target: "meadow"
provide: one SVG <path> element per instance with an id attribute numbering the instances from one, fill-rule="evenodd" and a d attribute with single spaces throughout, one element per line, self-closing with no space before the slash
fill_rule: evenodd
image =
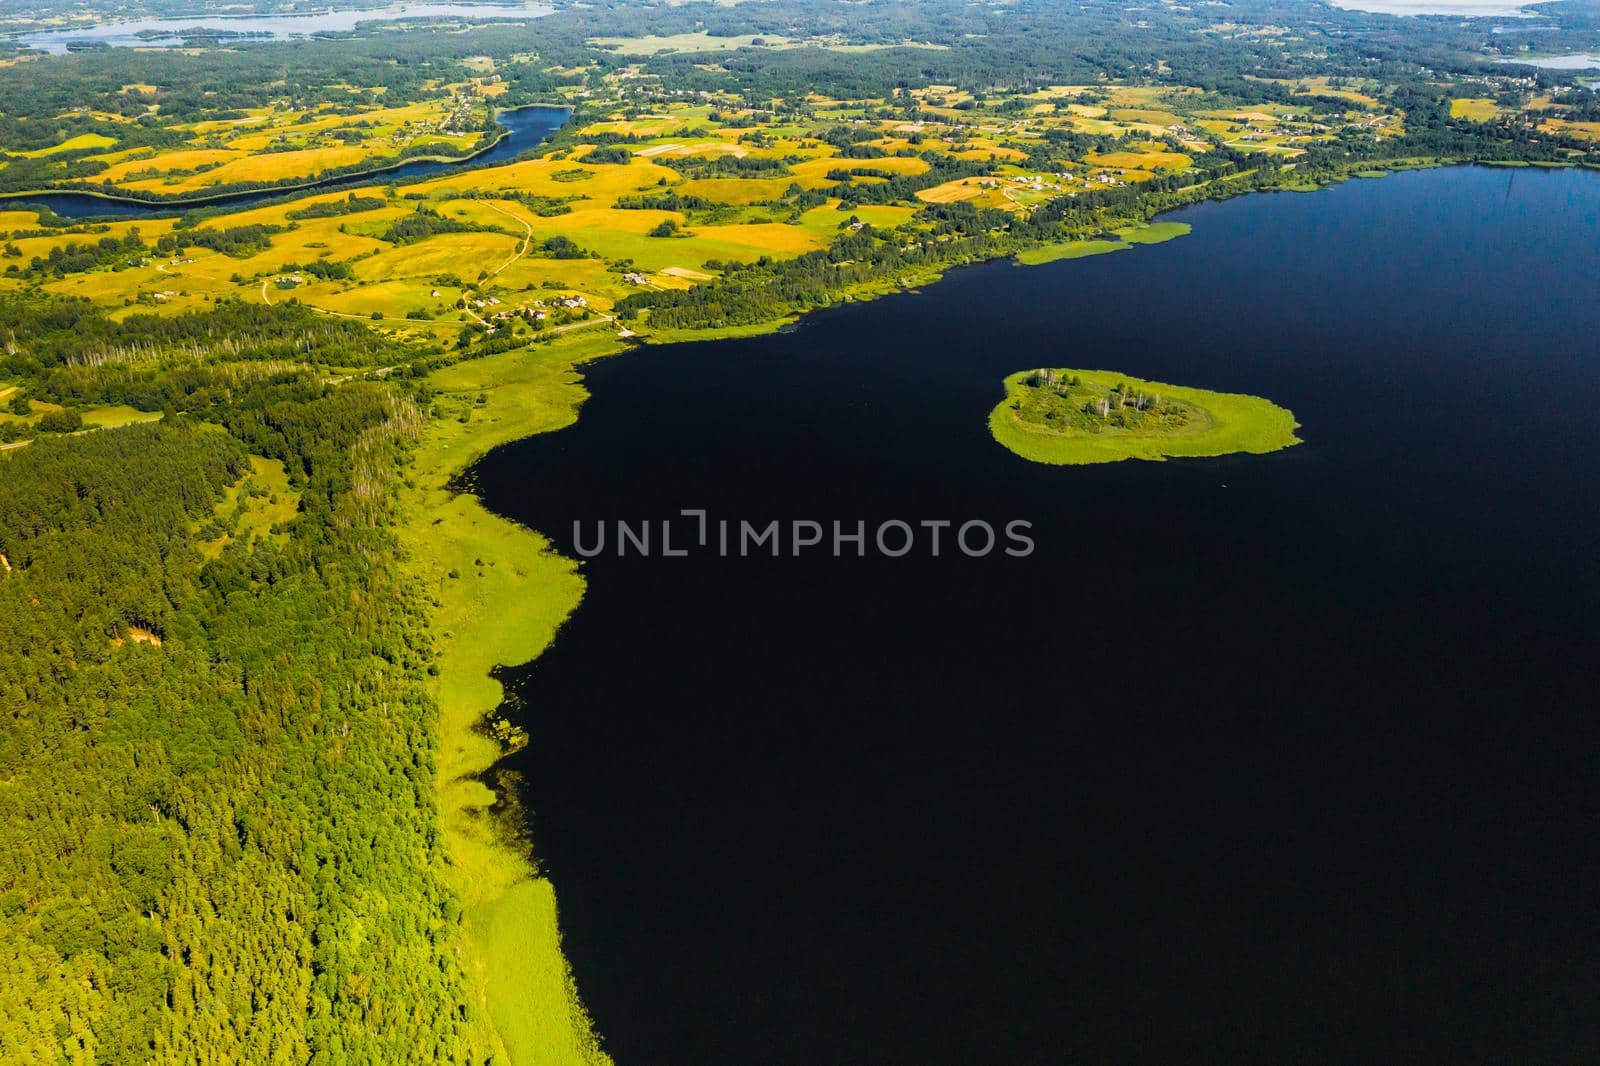
<path id="1" fill-rule="evenodd" d="M 483 781 L 508 748 L 525 740 L 515 726 L 498 716 L 503 691 L 492 670 L 527 662 L 542 652 L 581 597 L 584 583 L 573 562 L 554 553 L 544 536 L 487 512 L 472 495 L 453 488 L 454 478 L 495 445 L 570 425 L 586 395 L 576 371 L 579 363 L 623 350 L 623 344 L 609 334 L 593 332 L 445 367 L 428 378 L 436 408 L 417 450 L 400 531 L 408 568 L 434 599 L 438 671 L 432 683 L 440 711 L 439 793 L 452 887 L 462 900 L 470 969 L 484 991 L 484 1004 L 510 1062 L 606 1065 L 563 958 L 555 892 L 529 856 L 526 842 L 508 834 L 508 823 L 491 810 L 514 799 L 503 786 L 492 787 Z"/>

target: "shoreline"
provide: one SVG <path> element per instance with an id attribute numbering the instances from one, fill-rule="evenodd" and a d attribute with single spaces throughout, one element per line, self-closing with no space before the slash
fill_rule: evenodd
<path id="1" fill-rule="evenodd" d="M 520 821 L 513 780 L 495 770 L 505 755 L 526 743 L 526 733 L 500 715 L 506 694 L 494 671 L 523 664 L 542 654 L 581 600 L 584 584 L 576 563 L 554 552 L 545 536 L 492 513 L 456 480 L 477 460 L 498 445 L 571 425 L 588 394 L 578 377 L 577 365 L 627 349 L 615 334 L 590 332 L 443 367 L 429 375 L 439 413 L 429 419 L 401 499 L 405 519 L 398 528 L 408 570 L 434 603 L 431 631 L 436 652 L 431 686 L 439 709 L 437 788 L 442 832 L 449 861 L 446 878 L 460 903 L 465 967 L 489 1042 L 511 1062 L 609 1066 L 561 949 L 556 892 L 540 871 L 531 838 Z"/>

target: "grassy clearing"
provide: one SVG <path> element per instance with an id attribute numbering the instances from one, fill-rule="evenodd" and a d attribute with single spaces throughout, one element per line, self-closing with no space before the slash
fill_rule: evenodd
<path id="1" fill-rule="evenodd" d="M 227 489 L 214 510 L 214 518 L 225 530 L 222 535 L 212 540 L 200 542 L 200 551 L 206 559 L 216 558 L 229 543 L 238 541 L 248 546 L 265 539 L 286 540 L 285 535 L 274 533 L 274 529 L 289 521 L 297 514 L 300 494 L 290 487 L 285 468 L 281 462 L 251 455 L 251 472 Z"/>
<path id="2" fill-rule="evenodd" d="M 160 420 L 162 412 L 146 412 L 127 405 L 110 405 L 84 409 L 82 413 L 85 428 L 104 429 L 116 428 L 137 423 Z"/>
<path id="3" fill-rule="evenodd" d="M 1082 430 L 1075 428 L 1055 429 L 1022 420 L 1018 412 L 1024 407 L 1034 371 L 1022 371 L 1005 378 L 1006 397 L 989 415 L 991 434 L 1001 445 L 1028 460 L 1055 465 L 1084 465 L 1135 459 L 1160 461 L 1168 458 L 1217 456 L 1242 452 L 1256 454 L 1271 452 L 1300 443 L 1293 431 L 1299 427 L 1291 412 L 1262 398 L 1145 381 L 1112 371 L 1058 370 L 1057 375 L 1073 375 L 1087 388 L 1101 393 L 1119 384 L 1156 394 L 1186 410 L 1188 419 L 1179 428 Z"/>
<path id="4" fill-rule="evenodd" d="M 1103 239 L 1062 242 L 1025 250 L 1017 254 L 1016 260 L 1025 265 L 1040 265 L 1061 260 L 1073 259 L 1125 250 L 1135 245 L 1162 243 L 1188 234 L 1192 230 L 1188 224 L 1171 222 L 1154 222 L 1139 226 L 1115 230 L 1116 241 Z"/>
<path id="5" fill-rule="evenodd" d="M 429 378 L 440 398 L 417 455 L 415 487 L 407 490 L 401 534 L 410 568 L 438 602 L 433 627 L 439 652 L 436 691 L 441 716 L 439 790 L 452 887 L 462 899 L 469 967 L 499 1042 L 513 1063 L 593 1066 L 607 1062 L 575 991 L 561 948 L 555 893 L 503 821 L 490 813 L 498 794 L 481 780 L 503 753 L 502 743 L 479 730 L 502 702 L 502 688 L 489 672 L 496 666 L 524 663 L 540 654 L 581 597 L 584 582 L 572 562 L 554 553 L 543 536 L 491 514 L 472 495 L 451 493 L 448 484 L 455 475 L 495 445 L 571 424 L 586 394 L 574 369 L 580 362 L 620 351 L 622 343 L 607 331 L 584 331 L 550 344 L 445 367 Z"/>
<path id="6" fill-rule="evenodd" d="M 1131 245 L 1121 241 L 1097 240 L 1079 240 L 1050 244 L 1024 250 L 1016 255 L 1016 260 L 1023 265 L 1035 266 L 1053 262 L 1086 257 L 1131 249 Z"/>

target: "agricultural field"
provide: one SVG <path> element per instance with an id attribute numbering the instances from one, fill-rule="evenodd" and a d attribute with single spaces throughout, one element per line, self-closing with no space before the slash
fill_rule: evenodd
<path id="1" fill-rule="evenodd" d="M 115 319 L 198 311 L 234 300 L 261 305 L 290 303 L 426 346 L 545 337 L 591 326 L 649 335 L 653 316 L 633 310 L 656 297 L 712 283 L 745 264 L 789 262 L 857 231 L 891 236 L 907 248 L 926 247 L 983 214 L 1021 220 L 1054 203 L 1078 220 L 1076 239 L 1023 252 L 1037 261 L 1126 247 L 1134 220 L 1106 214 L 1120 196 L 1203 185 L 1266 165 L 1290 171 L 1319 146 L 1354 137 L 1375 145 L 1405 133 L 1404 112 L 1374 95 L 1376 84 L 1308 79 L 1284 83 L 1289 99 L 1220 107 L 1216 95 L 1181 86 L 1064 83 L 1023 93 L 983 95 L 939 83 L 856 100 L 817 93 L 779 110 L 737 96 L 700 93 L 663 101 L 628 69 L 608 77 L 579 124 L 534 157 L 389 188 L 379 185 L 297 197 L 202 219 L 157 218 L 48 227 L 30 210 L 0 211 L 0 290 L 33 287 L 102 304 Z M 477 81 L 443 87 L 432 100 L 385 106 L 255 107 L 183 123 L 182 146 L 122 148 L 97 135 L 77 135 L 35 155 L 97 164 L 87 181 L 131 190 L 185 195 L 232 184 L 290 181 L 420 148 L 456 153 L 472 148 L 489 113 L 476 89 L 505 66 L 479 56 L 464 63 Z M 696 35 L 626 42 L 639 51 L 730 46 L 736 39 Z M 1542 121 L 1581 139 L 1593 124 L 1567 123 L 1558 104 L 1543 98 Z M 1490 101 L 1458 98 L 1451 114 L 1476 118 Z"/>
<path id="2" fill-rule="evenodd" d="M 1502 111 L 1493 100 L 1484 98 L 1456 98 L 1451 101 L 1451 117 L 1462 118 L 1477 122 L 1488 121 L 1498 116 Z"/>
<path id="3" fill-rule="evenodd" d="M 308 181 L 332 172 L 381 167 L 418 156 L 461 157 L 489 143 L 490 107 L 480 85 L 462 85 L 429 101 L 390 107 L 320 105 L 309 109 L 278 105 L 249 108 L 222 118 L 178 124 L 168 128 L 184 140 L 168 147 L 122 144 L 117 138 L 99 133 L 77 135 L 51 147 L 18 153 L 22 157 L 56 163 L 59 171 L 42 171 L 40 177 L 67 189 L 76 186 L 167 197 L 195 197 L 232 189 Z"/>

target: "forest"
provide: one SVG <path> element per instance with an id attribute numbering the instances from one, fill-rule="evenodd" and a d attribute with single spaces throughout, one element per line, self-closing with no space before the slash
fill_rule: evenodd
<path id="1" fill-rule="evenodd" d="M 38 441 L 9 460 L 0 489 L 0 612 L 15 647 L 0 670 L 0 703 L 11 710 L 0 736 L 0 799 L 9 843 L 0 862 L 0 906 L 6 913 L 0 1042 L 8 1060 L 145 1061 L 477 1061 L 454 941 L 453 903 L 440 884 L 430 733 L 434 709 L 421 683 L 429 655 L 422 606 L 394 572 L 389 493 L 421 416 L 411 400 L 377 384 L 333 388 L 300 370 L 244 375 L 219 372 L 192 376 L 189 409 L 218 419 L 205 422 L 181 410 L 157 425 Z M 284 464 L 300 511 L 274 538 L 202 560 L 193 532 L 242 476 L 249 453 Z"/>

